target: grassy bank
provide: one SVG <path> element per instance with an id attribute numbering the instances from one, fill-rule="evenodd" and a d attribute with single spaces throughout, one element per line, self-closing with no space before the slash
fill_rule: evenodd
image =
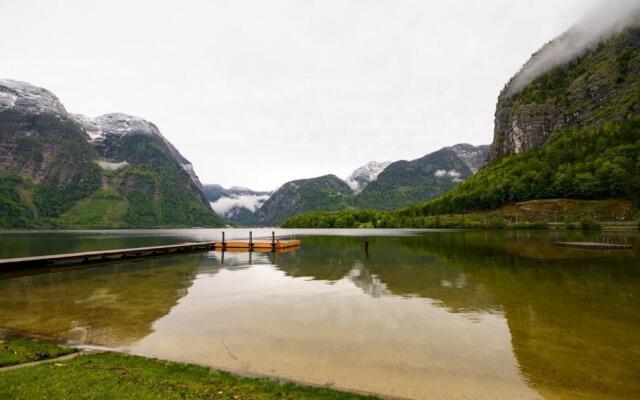
<path id="1" fill-rule="evenodd" d="M 21 337 L 8 333 L 0 332 L 0 367 L 4 367 L 13 365 L 59 357 L 68 354 L 75 352 L 77 350 L 67 347 L 62 347 L 52 343 L 41 342 L 27 338 Z"/>
<path id="2" fill-rule="evenodd" d="M 243 399 L 342 399 L 346 400 L 367 399 L 375 399 L 373 397 L 341 392 L 330 389 L 279 382 L 271 379 L 242 377 L 232 374 L 194 365 L 184 364 L 113 353 L 89 354 L 58 363 L 49 363 L 8 371 L 0 372 L 0 399 L 29 400 L 38 398 L 71 400 L 102 399 L 232 399 L 236 400 Z"/>

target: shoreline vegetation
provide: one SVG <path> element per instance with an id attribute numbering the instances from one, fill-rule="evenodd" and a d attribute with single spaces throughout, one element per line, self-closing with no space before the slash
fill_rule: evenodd
<path id="1" fill-rule="evenodd" d="M 76 353 L 78 349 L 7 332 L 0 331 L 0 398 L 20 399 L 49 398 L 63 398 L 68 400 L 116 398 L 121 400 L 134 399 L 230 399 L 234 400 L 251 399 L 255 400 L 266 399 L 372 400 L 378 397 L 274 378 L 244 376 L 207 367 L 114 352 L 81 353 L 76 358 L 61 357 Z M 35 361 L 47 361 L 40 363 L 18 366 Z"/>
<path id="2" fill-rule="evenodd" d="M 425 216 L 414 213 L 409 209 L 390 212 L 367 210 L 356 210 L 333 212 L 319 212 L 300 215 L 288 219 L 282 224 L 282 228 L 413 228 L 440 229 L 556 229 L 579 230 L 638 230 L 638 210 L 632 201 L 623 199 L 590 200 L 552 199 L 550 200 L 534 200 L 505 206 L 493 211 L 457 214 L 429 215 Z"/>

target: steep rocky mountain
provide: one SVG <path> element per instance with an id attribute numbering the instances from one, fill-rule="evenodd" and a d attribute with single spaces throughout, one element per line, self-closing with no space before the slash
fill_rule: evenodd
<path id="1" fill-rule="evenodd" d="M 349 207 L 353 190 L 342 180 L 334 175 L 327 175 L 315 178 L 297 180 L 286 183 L 273 193 L 256 213 L 255 222 L 260 225 L 278 225 L 288 217 L 307 212 L 341 210 Z"/>
<path id="2" fill-rule="evenodd" d="M 94 119 L 68 113 L 57 97 L 47 90 L 26 83 L 0 79 L 0 199 L 0 227 L 140 227 L 221 226 L 222 222 L 210 208 L 191 165 L 162 135 L 155 125 L 140 118 L 122 114 L 108 114 Z"/>
<path id="3" fill-rule="evenodd" d="M 466 144 L 460 144 L 455 146 L 442 149 L 412 161 L 399 161 L 391 164 L 379 174 L 376 180 L 368 185 L 355 197 L 354 204 L 357 208 L 388 210 L 394 209 L 434 198 L 448 191 L 473 174 L 482 164 L 487 151 L 487 146 L 476 147 Z"/>
<path id="4" fill-rule="evenodd" d="M 614 33 L 603 40 L 592 43 L 575 57 L 540 73 L 540 60 L 548 59 L 550 50 L 559 47 L 566 50 L 567 43 L 581 39 L 573 30 L 545 45 L 508 84 L 499 96 L 496 112 L 494 138 L 488 157 L 487 165 L 474 176 L 442 197 L 410 210 L 413 215 L 463 212 L 495 209 L 505 204 L 538 199 L 629 199 L 640 205 L 640 18 L 635 22 L 610 29 Z M 534 68 L 539 73 L 531 75 Z"/>
<path id="5" fill-rule="evenodd" d="M 256 191 L 246 188 L 237 187 L 225 188 L 216 184 L 208 184 L 203 186 L 203 190 L 209 201 L 213 210 L 231 224 L 243 226 L 255 224 L 255 213 L 269 197 L 271 193 L 266 191 Z"/>
<path id="6" fill-rule="evenodd" d="M 392 163 L 390 162 L 381 162 L 371 161 L 355 170 L 345 181 L 352 189 L 356 193 L 360 192 L 370 183 L 376 180 L 380 173 Z"/>
<path id="7" fill-rule="evenodd" d="M 640 63 L 637 58 L 640 47 L 640 25 L 636 23 L 603 42 L 596 42 L 590 45 L 585 53 L 558 66 L 530 81 L 532 73 L 559 48 L 568 49 L 585 34 L 575 28 L 547 44 L 530 59 L 505 87 L 499 96 L 495 116 L 494 140 L 488 156 L 488 163 L 505 156 L 543 147 L 559 131 L 575 128 L 601 126 L 605 123 L 613 123 L 625 120 L 630 115 L 640 115 Z"/>

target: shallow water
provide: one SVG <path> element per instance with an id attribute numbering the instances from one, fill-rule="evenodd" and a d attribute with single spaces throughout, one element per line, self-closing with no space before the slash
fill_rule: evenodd
<path id="1" fill-rule="evenodd" d="M 349 389 L 417 399 L 511 399 L 547 398 L 551 399 L 640 398 L 640 258 L 635 252 L 589 251 L 554 247 L 554 240 L 600 240 L 601 234 L 585 235 L 577 232 L 281 231 L 277 234 L 297 236 L 304 243 L 298 251 L 280 254 L 201 253 L 34 274 L 0 273 L 0 327 L 51 335 L 72 341 L 121 347 L 134 353 L 288 378 Z M 0 257 L 4 257 L 218 239 L 219 230 L 173 230 L 167 231 L 47 232 L 0 232 Z M 614 241 L 639 247 L 640 240 L 636 234 L 611 235 Z M 227 239 L 245 237 L 248 232 L 227 230 Z M 371 242 L 368 254 L 364 253 L 364 239 Z M 255 237 L 270 234 L 266 230 L 253 233 Z"/>

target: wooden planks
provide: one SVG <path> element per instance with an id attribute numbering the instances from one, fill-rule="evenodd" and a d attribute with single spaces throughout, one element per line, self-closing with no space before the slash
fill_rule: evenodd
<path id="1" fill-rule="evenodd" d="M 121 259 L 134 258 L 164 254 L 169 254 L 198 251 L 206 251 L 214 248 L 214 242 L 194 242 L 192 243 L 183 243 L 171 245 L 155 246 L 133 248 L 95 251 L 27 257 L 3 259 L 0 259 L 0 268 L 7 267 L 16 267 L 43 266 L 75 262 L 90 262 L 111 261 L 115 259 Z"/>

